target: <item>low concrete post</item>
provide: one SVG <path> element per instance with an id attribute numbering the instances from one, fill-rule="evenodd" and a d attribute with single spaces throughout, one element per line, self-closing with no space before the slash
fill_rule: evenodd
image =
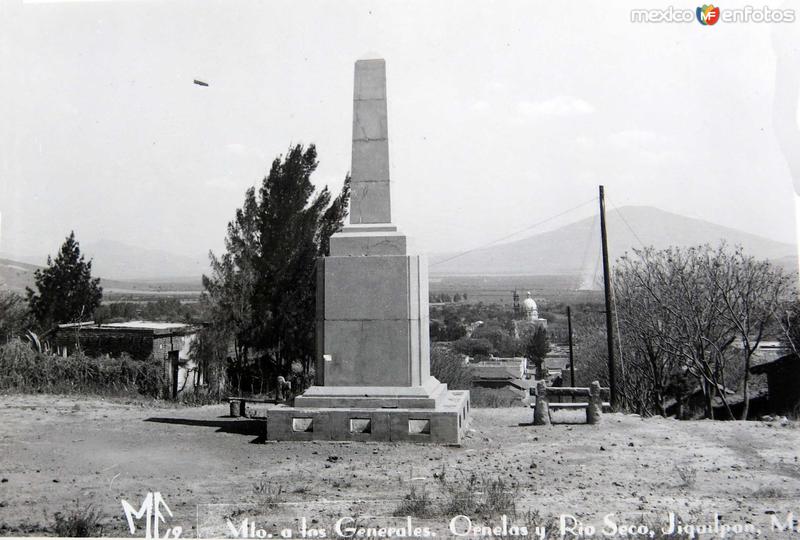
<path id="1" fill-rule="evenodd" d="M 597 424 L 601 422 L 602 408 L 602 400 L 600 387 L 600 383 L 597 381 L 593 381 L 590 386 L 590 392 L 586 414 L 588 424 Z"/>
<path id="2" fill-rule="evenodd" d="M 540 380 L 537 384 L 536 394 L 536 402 L 534 412 L 533 425 L 550 425 L 550 420 L 549 403 L 547 397 L 547 389 L 545 381 Z"/>

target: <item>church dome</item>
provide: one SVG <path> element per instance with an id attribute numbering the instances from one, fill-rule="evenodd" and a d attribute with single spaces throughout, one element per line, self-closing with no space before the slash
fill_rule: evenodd
<path id="1" fill-rule="evenodd" d="M 538 319 L 538 308 L 536 303 L 531 296 L 529 291 L 526 298 L 522 303 L 522 307 L 526 317 L 529 320 Z"/>

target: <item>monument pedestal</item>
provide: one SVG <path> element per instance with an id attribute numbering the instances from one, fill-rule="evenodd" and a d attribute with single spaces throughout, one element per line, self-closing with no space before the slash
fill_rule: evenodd
<path id="1" fill-rule="evenodd" d="M 265 419 L 267 440 L 359 440 L 428 442 L 458 444 L 466 430 L 469 406 L 469 391 L 449 391 L 446 386 L 430 375 L 428 289 L 427 262 L 423 256 L 407 254 L 407 239 L 391 222 L 387 121 L 386 111 L 385 64 L 383 60 L 363 60 L 356 63 L 355 75 L 350 224 L 330 238 L 330 256 L 319 259 L 317 266 L 316 357 L 316 384 L 295 399 L 294 407 L 248 404 L 244 410 L 248 417 Z"/>
<path id="2" fill-rule="evenodd" d="M 407 408 L 346 406 L 342 407 L 296 407 L 281 406 L 269 408 L 266 404 L 246 403 L 245 410 L 247 418 L 266 419 L 266 439 L 278 441 L 300 441 L 304 440 L 410 442 L 450 444 L 460 444 L 466 431 L 470 409 L 468 391 L 446 391 L 436 408 Z M 393 403 L 392 398 L 387 398 L 386 405 Z"/>

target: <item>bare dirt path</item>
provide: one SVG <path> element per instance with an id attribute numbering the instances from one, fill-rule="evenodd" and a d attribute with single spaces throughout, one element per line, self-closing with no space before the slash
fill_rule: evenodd
<path id="1" fill-rule="evenodd" d="M 168 521 L 183 526 L 183 536 L 197 536 L 198 523 L 203 534 L 229 534 L 223 523 L 258 516 L 258 526 L 276 532 L 290 516 L 307 518 L 308 526 L 324 527 L 331 537 L 335 520 L 345 516 L 390 516 L 411 488 L 429 493 L 431 506 L 441 505 L 448 494 L 438 479 L 443 473 L 448 482 L 463 482 L 473 473 L 479 480 L 501 479 L 514 491 L 517 511 L 535 510 L 546 519 L 568 514 L 602 528 L 604 515 L 613 512 L 618 523 L 636 523 L 644 518 L 665 521 L 670 510 L 699 523 L 712 522 L 716 511 L 725 524 L 752 523 L 766 537 L 783 538 L 787 535 L 769 532 L 773 515 L 785 522 L 788 511 L 800 517 L 800 431 L 795 423 L 785 427 L 757 422 L 683 422 L 607 414 L 601 426 L 576 425 L 528 426 L 532 414 L 526 409 L 473 409 L 471 434 L 461 448 L 402 444 L 314 443 L 262 443 L 260 423 L 227 417 L 227 405 L 183 408 L 93 398 L 13 395 L 0 397 L 0 535 L 48 534 L 55 514 L 91 504 L 102 513 L 105 535 L 129 536 L 120 500 L 127 500 L 138 508 L 147 492 L 160 492 L 174 514 Z M 448 536 L 449 515 L 423 520 L 441 537 Z"/>

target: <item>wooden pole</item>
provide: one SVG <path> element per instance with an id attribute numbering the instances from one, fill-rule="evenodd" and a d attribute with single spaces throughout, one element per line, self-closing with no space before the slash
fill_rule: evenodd
<path id="1" fill-rule="evenodd" d="M 616 370 L 614 350 L 614 340 L 612 319 L 610 274 L 608 254 L 607 236 L 605 212 L 605 207 L 604 186 L 600 185 L 599 190 L 600 218 L 604 287 L 605 307 L 607 338 L 607 345 L 610 395 L 610 403 L 612 410 L 617 410 L 618 402 L 618 398 L 616 384 Z"/>
<path id="2" fill-rule="evenodd" d="M 571 310 L 570 306 L 567 306 L 568 332 L 569 353 L 571 384 L 572 387 L 575 387 L 575 372 L 574 367 L 573 344 L 573 339 L 571 317 Z"/>

